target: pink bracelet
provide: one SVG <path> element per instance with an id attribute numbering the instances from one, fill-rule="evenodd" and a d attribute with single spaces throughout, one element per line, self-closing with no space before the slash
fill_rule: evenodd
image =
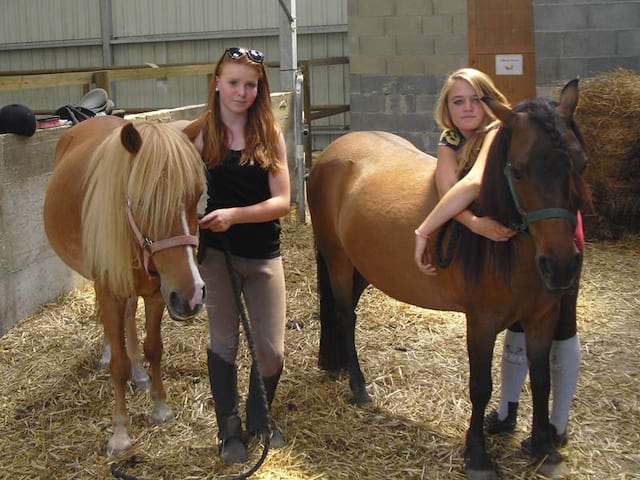
<path id="1" fill-rule="evenodd" d="M 428 240 L 430 239 L 430 235 L 422 232 L 418 229 L 417 228 L 414 232 L 416 236 L 418 236 Z"/>

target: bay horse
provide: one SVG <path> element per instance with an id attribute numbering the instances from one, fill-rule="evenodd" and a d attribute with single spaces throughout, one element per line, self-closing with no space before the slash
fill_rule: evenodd
<path id="1" fill-rule="evenodd" d="M 335 374 L 348 370 L 355 405 L 370 402 L 355 345 L 356 306 L 362 293 L 369 283 L 399 301 L 430 309 L 465 312 L 466 318 L 472 412 L 465 444 L 465 461 L 468 478 L 479 479 L 496 478 L 495 468 L 486 451 L 483 427 L 485 410 L 492 392 L 491 363 L 496 334 L 519 320 L 525 329 L 533 397 L 532 453 L 541 463 L 540 473 L 562 475 L 567 468 L 552 442 L 548 413 L 550 384 L 549 355 L 552 338 L 558 322 L 576 321 L 575 305 L 582 260 L 574 240 L 576 213 L 588 195 L 581 177 L 587 160 L 573 116 L 578 100 L 577 79 L 564 86 L 558 105 L 542 98 L 522 103 L 513 110 L 489 98 L 482 99 L 503 124 L 490 149 L 479 196 L 473 207 L 477 215 L 488 215 L 506 225 L 520 224 L 521 233 L 505 243 L 491 242 L 464 229 L 453 262 L 434 277 L 421 274 L 414 262 L 414 230 L 439 201 L 434 176 L 436 160 L 397 135 L 381 132 L 352 132 L 332 142 L 315 161 L 307 181 L 308 201 L 317 251 L 321 330 L 319 367 Z"/>
<path id="2" fill-rule="evenodd" d="M 114 390 L 113 434 L 107 444 L 107 454 L 120 452 L 131 445 L 125 399 L 125 389 L 132 365 L 125 349 L 124 320 L 135 315 L 134 300 L 139 296 L 144 298 L 146 325 L 144 352 L 150 363 L 151 383 L 150 393 L 153 401 L 152 422 L 159 423 L 173 420 L 173 413 L 167 403 L 161 375 L 162 340 L 160 333 L 160 323 L 166 305 L 171 317 L 177 319 L 192 318 L 202 309 L 206 289 L 196 266 L 195 249 L 198 243 L 197 204 L 206 182 L 202 160 L 192 142 L 201 129 L 203 116 L 181 132 L 169 125 L 150 122 L 130 122 L 114 116 L 103 116 L 84 121 L 71 128 L 61 136 L 56 147 L 53 173 L 48 184 L 44 206 L 44 227 L 52 248 L 69 267 L 94 282 L 97 306 L 105 335 L 111 347 L 110 372 Z"/>

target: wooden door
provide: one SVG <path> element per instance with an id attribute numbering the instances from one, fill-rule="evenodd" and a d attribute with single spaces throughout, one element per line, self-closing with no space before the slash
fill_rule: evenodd
<path id="1" fill-rule="evenodd" d="M 534 26 L 532 0 L 468 0 L 468 33 L 470 66 L 486 73 L 493 79 L 496 85 L 505 95 L 512 105 L 524 99 L 536 97 Z"/>

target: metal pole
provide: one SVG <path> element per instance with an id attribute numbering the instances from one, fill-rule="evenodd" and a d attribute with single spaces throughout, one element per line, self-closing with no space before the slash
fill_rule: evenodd
<path id="1" fill-rule="evenodd" d="M 297 69 L 297 39 L 296 10 L 296 0 L 279 0 L 281 6 L 280 21 L 280 33 L 279 37 L 281 86 L 283 90 L 292 91 L 295 86 L 295 76 Z"/>
<path id="2" fill-rule="evenodd" d="M 297 196 L 296 200 L 297 208 L 297 217 L 300 224 L 306 223 L 306 203 L 305 180 L 306 173 L 305 166 L 305 153 L 303 133 L 304 133 L 303 112 L 303 76 L 301 72 L 297 72 L 295 79 L 293 115 L 294 115 L 293 122 L 295 145 L 295 155 L 296 175 L 295 179 L 297 186 Z"/>
<path id="3" fill-rule="evenodd" d="M 280 35 L 279 39 L 280 53 L 280 67 L 281 89 L 287 91 L 293 91 L 293 130 L 293 136 L 295 144 L 295 163 L 293 178 L 298 221 L 303 224 L 306 219 L 305 188 L 305 168 L 302 112 L 303 108 L 302 93 L 303 95 L 302 76 L 298 70 L 297 45 L 296 4 L 296 0 L 278 0 L 281 8 L 280 19 Z"/>
<path id="4" fill-rule="evenodd" d="M 103 62 L 103 68 L 107 69 L 113 66 L 113 52 L 111 46 L 111 42 L 113 34 L 113 25 L 112 0 L 100 0 L 100 17 L 102 42 Z M 113 88 L 106 88 L 110 99 L 116 104 L 116 88 L 114 84 Z M 109 87 L 111 86 L 108 80 L 108 72 L 105 78 L 106 85 Z"/>
<path id="5" fill-rule="evenodd" d="M 113 58 L 111 46 L 111 42 L 113 31 L 112 8 L 112 0 L 100 0 L 100 11 L 101 31 L 102 41 L 103 63 L 103 68 L 110 68 L 113 64 Z"/>

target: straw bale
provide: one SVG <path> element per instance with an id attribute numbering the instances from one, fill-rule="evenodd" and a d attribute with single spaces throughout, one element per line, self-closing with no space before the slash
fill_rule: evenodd
<path id="1" fill-rule="evenodd" d="M 619 238 L 624 232 L 640 232 L 640 74 L 631 70 L 617 69 L 580 82 L 580 100 L 576 115 L 576 119 L 584 135 L 590 162 L 584 177 L 591 188 L 594 202 L 595 214 L 586 218 L 586 234 L 593 238 Z"/>
<path id="2" fill-rule="evenodd" d="M 464 317 L 459 314 L 424 310 L 394 301 L 373 288 L 366 291 L 358 309 L 357 341 L 360 359 L 375 405 L 360 409 L 348 404 L 349 381 L 331 379 L 317 368 L 318 329 L 315 271 L 310 227 L 285 221 L 283 243 L 290 328 L 286 335 L 286 366 L 274 405 L 274 415 L 288 442 L 286 449 L 271 452 L 255 479 L 323 479 L 463 479 L 463 442 L 470 415 Z M 207 324 L 204 316 L 182 324 L 166 318 L 161 325 L 165 343 L 163 366 L 169 402 L 177 415 L 174 424 L 155 426 L 149 422 L 151 404 L 147 394 L 130 390 L 127 398 L 131 419 L 132 449 L 115 458 L 105 458 L 105 447 L 111 429 L 112 389 L 107 373 L 95 370 L 101 344 L 100 327 L 95 323 L 93 293 L 91 287 L 73 292 L 20 323 L 0 341 L 0 479 L 109 479 L 111 465 L 139 479 L 209 479 L 243 471 L 242 467 L 224 467 L 218 458 L 215 443 L 216 426 L 209 389 L 206 365 Z M 640 237 L 622 243 L 588 244 L 578 312 L 582 346 L 582 368 L 569 431 L 570 445 L 563 450 L 573 479 L 636 479 L 640 470 L 640 358 L 637 354 L 640 325 L 640 265 L 638 261 Z M 530 428 L 531 398 L 528 385 L 523 394 L 520 420 L 515 436 L 488 438 L 488 449 L 500 468 L 500 479 L 536 479 L 535 469 L 518 447 Z M 240 356 L 240 389 L 246 392 L 250 361 L 244 344 Z M 494 365 L 498 365 L 502 339 L 496 343 Z M 262 450 L 254 448 L 250 459 L 256 461 Z M 494 385 L 498 386 L 498 367 L 494 369 Z"/>

